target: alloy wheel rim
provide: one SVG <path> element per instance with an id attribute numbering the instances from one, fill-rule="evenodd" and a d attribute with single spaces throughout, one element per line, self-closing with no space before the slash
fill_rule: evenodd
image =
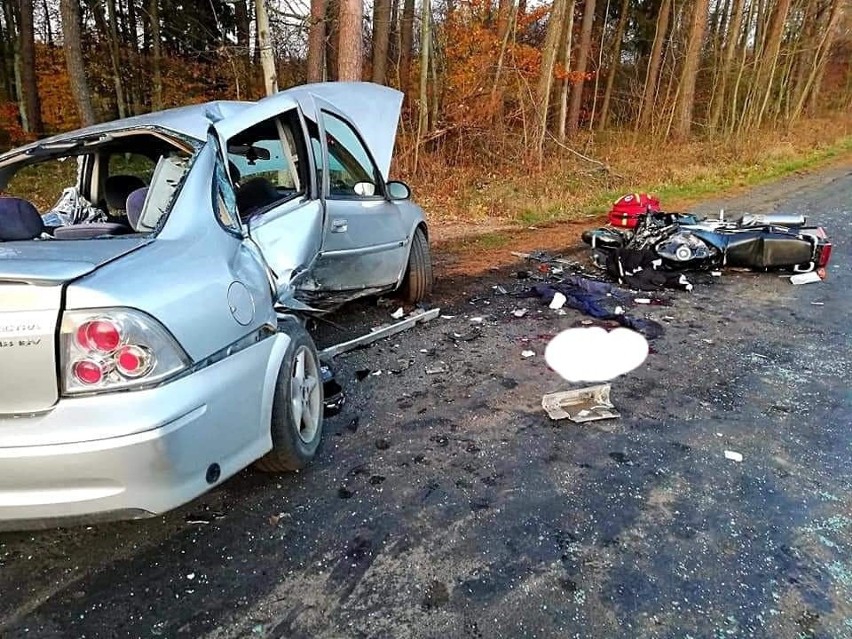
<path id="1" fill-rule="evenodd" d="M 300 346 L 296 352 L 291 372 L 290 396 L 293 420 L 293 426 L 300 439 L 305 443 L 310 443 L 314 439 L 319 428 L 320 416 L 320 382 L 318 366 L 310 350 L 304 346 Z"/>

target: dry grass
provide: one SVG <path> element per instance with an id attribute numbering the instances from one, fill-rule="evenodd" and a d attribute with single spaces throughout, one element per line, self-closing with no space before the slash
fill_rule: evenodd
<path id="1" fill-rule="evenodd" d="M 816 165 L 852 151 L 852 115 L 840 115 L 832 118 L 802 121 L 789 131 L 768 131 L 722 141 L 699 138 L 689 142 L 657 142 L 628 133 L 584 134 L 571 141 L 573 149 L 599 161 L 603 166 L 586 161 L 554 144 L 541 167 L 520 152 L 504 151 L 498 156 L 490 152 L 466 159 L 462 153 L 421 153 L 417 172 L 412 171 L 412 154 L 403 141 L 397 173 L 412 184 L 416 199 L 423 205 L 434 226 L 454 229 L 451 235 L 522 224 L 526 225 L 553 221 L 574 220 L 603 213 L 614 199 L 626 192 L 643 190 L 658 193 L 668 208 L 679 208 L 695 200 L 734 188 L 745 187 Z"/>

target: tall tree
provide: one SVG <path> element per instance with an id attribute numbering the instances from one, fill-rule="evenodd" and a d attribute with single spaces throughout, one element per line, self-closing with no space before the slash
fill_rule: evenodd
<path id="1" fill-rule="evenodd" d="M 162 54 L 162 48 L 160 28 L 159 9 L 159 0 L 149 0 L 148 7 L 148 11 L 149 29 L 151 41 L 152 73 L 152 106 L 153 110 L 159 110 L 163 108 Z M 245 46 L 247 46 L 248 33 L 245 33 Z M 245 2 L 241 3 L 245 6 Z"/>
<path id="2" fill-rule="evenodd" d="M 773 84 L 781 46 L 783 33 L 789 11 L 791 0 L 778 0 L 772 15 L 758 64 L 753 93 L 751 116 L 751 123 L 758 126 L 762 123 L 767 105 L 773 89 Z"/>
<path id="3" fill-rule="evenodd" d="M 687 138 L 691 130 L 694 106 L 696 79 L 707 21 L 709 0 L 696 0 L 693 4 L 691 24 L 687 38 L 687 46 L 684 61 L 681 70 L 678 90 L 675 105 L 672 131 L 676 138 Z"/>
<path id="4" fill-rule="evenodd" d="M 80 121 L 82 125 L 87 126 L 95 123 L 96 117 L 92 103 L 85 69 L 81 38 L 81 13 L 79 0 L 60 0 L 60 9 L 62 25 L 63 45 L 71 90 L 75 100 Z"/>
<path id="5" fill-rule="evenodd" d="M 338 17 L 339 27 L 338 79 L 342 81 L 360 81 L 362 77 L 363 56 L 362 47 L 363 5 L 362 0 L 340 0 Z"/>
<path id="6" fill-rule="evenodd" d="M 709 122 L 710 130 L 715 130 L 719 123 L 726 100 L 728 80 L 733 68 L 733 62 L 740 36 L 742 25 L 745 4 L 745 0 L 734 0 L 733 14 L 727 30 L 724 49 L 724 56 L 719 74 L 720 79 L 714 95 Z"/>
<path id="7" fill-rule="evenodd" d="M 373 21 L 372 81 L 375 83 L 384 84 L 386 80 L 386 75 L 390 34 L 391 14 L 391 0 L 374 0 Z"/>
<path id="8" fill-rule="evenodd" d="M 33 0 L 20 0 L 20 19 L 19 48 L 21 60 L 21 76 L 22 84 L 21 97 L 25 107 L 22 111 L 26 115 L 24 129 L 30 132 L 41 133 L 43 128 L 36 72 L 36 64 L 33 15 Z"/>
<path id="9" fill-rule="evenodd" d="M 556 61 L 560 47 L 560 37 L 564 28 L 564 18 L 567 7 L 567 0 L 554 0 L 548 22 L 542 54 L 542 60 L 536 94 L 536 102 L 538 109 L 536 126 L 537 136 L 537 153 L 540 163 L 543 156 L 543 147 L 546 134 L 551 92 Z"/>
<path id="10" fill-rule="evenodd" d="M 116 0 L 107 0 L 107 6 L 109 25 L 109 46 L 113 69 L 113 79 L 116 95 L 116 99 L 119 117 L 123 119 L 127 115 L 126 110 L 126 101 L 122 76 L 122 71 L 124 67 L 121 58 L 121 44 L 119 38 L 116 7 Z"/>
<path id="11" fill-rule="evenodd" d="M 814 97 L 819 95 L 827 61 L 835 38 L 837 34 L 838 26 L 842 17 L 844 0 L 833 0 L 830 13 L 817 50 L 815 62 L 804 87 L 799 96 L 790 118 L 792 120 L 798 119 L 802 114 L 806 101 L 810 98 L 813 106 L 816 101 Z"/>
<path id="12" fill-rule="evenodd" d="M 652 114 L 657 98 L 659 78 L 664 44 L 667 38 L 672 7 L 672 0 L 663 0 L 657 18 L 654 40 L 646 73 L 642 99 L 640 105 L 639 113 L 636 119 L 636 130 L 649 128 Z"/>
<path id="13" fill-rule="evenodd" d="M 581 28 L 576 70 L 577 80 L 572 87 L 570 104 L 567 122 L 567 128 L 572 131 L 578 129 L 588 60 L 591 46 L 592 32 L 595 16 L 595 0 L 586 0 L 583 12 L 583 18 Z"/>
<path id="14" fill-rule="evenodd" d="M 273 41 L 265 0 L 256 0 L 256 5 L 255 10 L 257 25 L 258 46 L 259 50 L 264 79 L 264 84 L 266 95 L 272 95 L 278 91 L 278 85 L 277 70 L 275 62 Z"/>
<path id="15" fill-rule="evenodd" d="M 626 28 L 629 15 L 629 8 L 630 0 L 623 0 L 620 10 L 619 16 L 610 57 L 610 66 L 607 75 L 606 86 L 600 116 L 599 128 L 604 129 L 608 126 L 610 111 L 610 103 L 616 75 L 620 66 L 620 62 L 624 35 Z"/>
<path id="16" fill-rule="evenodd" d="M 558 124 L 558 141 L 564 142 L 566 135 L 566 126 L 568 111 L 568 99 L 571 85 L 570 78 L 570 71 L 573 42 L 574 23 L 576 4 L 576 0 L 570 0 L 565 19 L 565 25 L 562 37 L 562 59 L 561 61 L 565 74 L 561 81 L 559 101 Z"/>
<path id="17" fill-rule="evenodd" d="M 417 144 L 418 151 L 424 137 L 428 130 L 429 111 L 428 106 L 428 83 L 431 41 L 431 24 L 432 20 L 430 0 L 422 0 L 420 43 L 420 69 Z M 415 171 L 419 156 L 415 156 Z"/>
<path id="18" fill-rule="evenodd" d="M 310 23 L 308 35 L 308 50 L 306 68 L 307 82 L 321 82 L 323 77 L 326 31 L 326 15 L 327 5 L 326 0 L 311 0 L 310 9 Z"/>
<path id="19" fill-rule="evenodd" d="M 409 89 L 411 66 L 411 58 L 413 43 L 414 0 L 404 0 L 400 29 L 400 53 L 399 72 L 400 90 L 405 92 Z"/>

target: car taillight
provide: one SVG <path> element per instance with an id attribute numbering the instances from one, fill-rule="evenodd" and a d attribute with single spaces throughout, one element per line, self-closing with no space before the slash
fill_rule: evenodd
<path id="1" fill-rule="evenodd" d="M 95 310 L 69 311 L 63 313 L 60 336 L 62 384 L 64 395 L 117 390 L 149 385 L 163 380 L 185 369 L 190 364 L 187 356 L 168 331 L 157 321 L 143 312 L 131 309 L 116 308 Z"/>
<path id="2" fill-rule="evenodd" d="M 821 245 L 817 262 L 817 268 L 823 268 L 827 266 L 830 259 L 831 254 L 832 250 L 832 244 L 826 241 Z"/>

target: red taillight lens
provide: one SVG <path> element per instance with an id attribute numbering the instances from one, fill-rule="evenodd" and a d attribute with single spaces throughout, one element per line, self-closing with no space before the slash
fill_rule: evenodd
<path id="1" fill-rule="evenodd" d="M 98 384 L 104 379 L 104 371 L 102 366 L 96 362 L 91 360 L 81 360 L 76 362 L 72 366 L 72 372 L 77 381 L 84 385 L 90 386 Z"/>
<path id="2" fill-rule="evenodd" d="M 111 321 L 106 319 L 97 319 L 85 323 L 78 328 L 76 332 L 76 339 L 77 343 L 82 349 L 98 351 L 104 353 L 110 353 L 116 350 L 121 342 L 121 332 L 117 325 Z"/>
<path id="3" fill-rule="evenodd" d="M 72 310 L 64 312 L 60 331 L 62 386 L 64 395 L 109 391 L 133 388 L 155 384 L 173 376 L 188 367 L 190 360 L 174 338 L 162 324 L 142 311 L 126 308 L 104 308 L 87 310 Z"/>
<path id="4" fill-rule="evenodd" d="M 820 268 L 824 268 L 829 262 L 832 251 L 832 244 L 828 242 L 825 242 L 820 249 L 817 265 Z"/>
<path id="5" fill-rule="evenodd" d="M 129 345 L 121 348 L 115 355 L 115 363 L 118 371 L 124 376 L 130 378 L 137 378 L 146 374 L 153 366 L 153 359 L 149 351 L 145 348 L 133 345 Z"/>

